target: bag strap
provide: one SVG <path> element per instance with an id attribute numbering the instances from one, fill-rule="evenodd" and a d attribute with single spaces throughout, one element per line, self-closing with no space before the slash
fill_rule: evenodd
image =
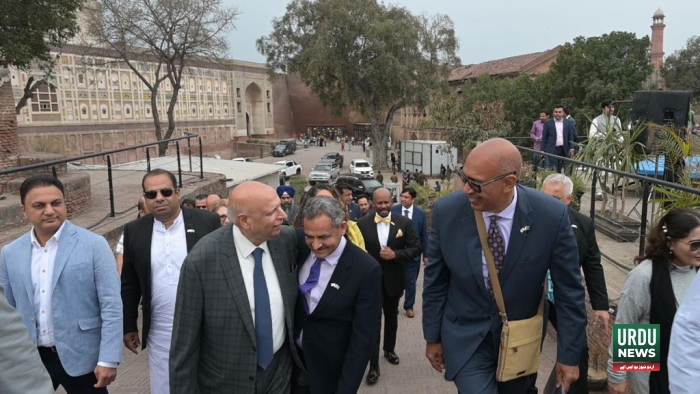
<path id="1" fill-rule="evenodd" d="M 495 265 L 493 255 L 488 245 L 487 236 L 487 232 L 482 211 L 474 211 L 480 240 L 481 242 L 483 252 L 487 262 L 487 266 L 495 299 L 498 306 L 501 317 L 505 324 L 508 320 L 505 305 L 503 298 L 499 277 Z M 538 310 L 538 315 L 543 317 L 544 303 L 544 295 L 545 287 Z"/>

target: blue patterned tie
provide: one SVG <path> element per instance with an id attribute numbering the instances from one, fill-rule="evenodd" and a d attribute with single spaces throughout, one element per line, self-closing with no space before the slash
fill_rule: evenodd
<path id="1" fill-rule="evenodd" d="M 269 294 L 263 270 L 262 259 L 264 250 L 260 248 L 256 248 L 253 253 L 255 263 L 253 276 L 254 284 L 255 322 L 255 327 L 257 347 L 257 363 L 262 369 L 266 369 L 272 361 L 274 356 L 273 346 L 272 323 Z"/>
<path id="2" fill-rule="evenodd" d="M 501 218 L 495 214 L 490 217 L 490 223 L 488 231 L 488 244 L 493 256 L 495 268 L 499 277 L 505 260 L 505 254 L 506 252 L 504 239 L 497 222 Z M 491 278 L 489 278 L 489 290 L 493 295 L 493 291 L 491 283 Z"/>
<path id="3" fill-rule="evenodd" d="M 404 209 L 404 216 L 407 217 L 409 216 L 409 211 L 408 209 Z"/>
<path id="4" fill-rule="evenodd" d="M 311 268 L 309 274 L 308 278 L 304 284 L 299 285 L 299 291 L 301 296 L 303 297 L 305 309 L 307 314 L 310 314 L 310 309 L 306 295 L 308 293 L 316 286 L 320 277 L 321 265 L 324 259 L 320 258 L 317 258 Z"/>

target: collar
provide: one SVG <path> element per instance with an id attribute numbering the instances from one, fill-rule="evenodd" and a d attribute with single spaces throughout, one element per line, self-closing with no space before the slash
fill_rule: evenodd
<path id="1" fill-rule="evenodd" d="M 339 245 L 334 252 L 327 256 L 324 260 L 332 266 L 336 266 L 337 265 L 342 254 L 346 246 L 347 242 L 346 237 L 343 236 Z M 315 254 L 314 255 L 314 259 L 316 259 L 317 258 Z"/>
<path id="2" fill-rule="evenodd" d="M 406 208 L 401 205 L 401 213 L 403 216 L 404 211 L 407 210 L 412 214 L 414 209 L 414 204 L 413 204 L 408 208 Z"/>
<path id="3" fill-rule="evenodd" d="M 238 227 L 234 223 L 233 228 L 233 236 L 235 245 L 239 250 L 242 255 L 247 258 L 252 254 L 255 249 L 259 247 L 265 251 L 265 253 L 269 254 L 269 250 L 267 246 L 267 242 L 264 242 L 258 246 L 254 245 L 253 243 L 248 240 Z"/>
<path id="4" fill-rule="evenodd" d="M 514 196 L 512 202 L 504 209 L 500 212 L 494 212 L 484 211 L 483 213 L 484 219 L 492 216 L 497 215 L 502 219 L 506 219 L 511 220 L 514 218 L 515 211 L 517 203 L 517 186 L 514 189 Z"/>
<path id="5" fill-rule="evenodd" d="M 60 237 L 65 226 L 67 221 L 69 220 L 64 220 L 64 221 L 57 231 L 56 231 L 52 237 L 47 240 L 47 243 L 53 239 L 57 242 L 59 241 Z M 30 239 L 33 246 L 40 248 L 42 247 L 37 238 L 34 231 L 34 226 L 30 231 Z"/>
<path id="6" fill-rule="evenodd" d="M 179 214 L 173 222 L 170 228 L 173 228 L 181 223 L 184 223 L 183 213 L 183 209 L 180 209 L 180 213 Z M 165 229 L 165 227 L 163 223 L 157 220 L 154 215 L 154 226 L 154 227 L 159 228 Z"/>

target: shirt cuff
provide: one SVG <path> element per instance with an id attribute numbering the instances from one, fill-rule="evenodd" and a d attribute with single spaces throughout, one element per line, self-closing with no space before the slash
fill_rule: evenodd
<path id="1" fill-rule="evenodd" d="M 101 361 L 96 364 L 99 366 L 110 368 L 117 368 L 119 364 L 120 363 L 112 362 L 103 362 Z"/>

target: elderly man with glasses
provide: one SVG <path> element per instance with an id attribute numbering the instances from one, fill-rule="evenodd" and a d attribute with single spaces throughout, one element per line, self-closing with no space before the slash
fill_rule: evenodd
<path id="1" fill-rule="evenodd" d="M 542 300 L 547 271 L 551 272 L 557 304 L 556 309 L 559 320 L 557 363 L 558 383 L 566 388 L 578 378 L 578 364 L 584 346 L 586 315 L 576 243 L 566 205 L 552 203 L 551 198 L 540 192 L 517 184 L 522 158 L 516 147 L 504 139 L 491 139 L 477 146 L 468 156 L 463 171 L 456 172 L 465 183 L 464 188 L 438 200 L 433 208 L 432 231 L 427 250 L 428 261 L 424 274 L 423 311 L 423 329 L 426 342 L 426 355 L 434 369 L 445 372 L 445 378 L 454 382 L 460 392 L 499 393 L 525 393 L 528 385 L 528 375 L 506 381 L 497 381 L 496 376 L 503 323 L 494 296 L 492 281 L 499 280 L 508 320 L 528 319 L 536 315 Z M 498 277 L 491 279 L 477 228 L 477 215 L 482 215 L 488 230 L 488 248 L 492 251 Z"/>
<path id="2" fill-rule="evenodd" d="M 149 361 L 151 376 L 151 394 L 169 394 L 169 362 L 170 342 L 173 325 L 175 303 L 181 266 L 188 253 L 200 239 L 221 226 L 219 216 L 207 210 L 180 208 L 180 189 L 176 187 L 176 178 L 171 172 L 161 169 L 156 169 L 147 173 L 142 180 L 143 195 L 148 214 L 126 225 L 124 231 L 124 251 L 121 293 L 124 309 L 124 345 L 136 354 L 139 348 L 149 348 Z M 143 306 L 142 340 L 140 340 L 137 326 L 138 308 L 142 300 Z"/>

